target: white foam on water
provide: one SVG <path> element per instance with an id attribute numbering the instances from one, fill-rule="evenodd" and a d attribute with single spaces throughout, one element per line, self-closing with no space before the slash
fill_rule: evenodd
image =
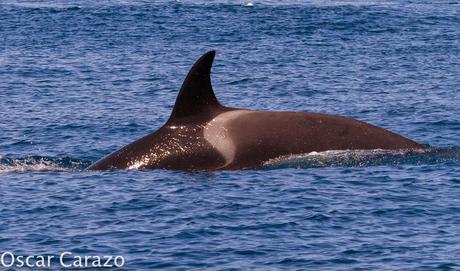
<path id="1" fill-rule="evenodd" d="M 14 158 L 10 158 L 0 157 L 0 173 L 14 173 L 37 172 L 60 172 L 75 171 L 80 169 L 85 166 L 85 162 L 80 160 L 75 159 L 63 158 L 55 158 L 35 156 L 30 156 L 28 157 Z"/>
<path id="2" fill-rule="evenodd" d="M 432 151 L 428 149 L 407 149 L 393 150 L 376 149 L 372 150 L 331 150 L 320 152 L 312 152 L 303 154 L 287 155 L 271 159 L 264 163 L 264 166 L 278 166 L 296 164 L 308 167 L 309 165 L 313 167 L 324 166 L 367 166 L 371 163 L 377 163 L 376 159 L 395 157 L 403 157 L 406 155 L 412 155 L 428 153 Z"/>

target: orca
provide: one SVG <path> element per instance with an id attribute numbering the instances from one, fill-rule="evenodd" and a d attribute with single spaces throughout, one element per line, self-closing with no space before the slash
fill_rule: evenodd
<path id="1" fill-rule="evenodd" d="M 166 169 L 192 171 L 258 169 L 267 161 L 281 157 L 333 150 L 363 150 L 382 149 L 386 150 L 407 149 L 425 149 L 423 145 L 379 127 L 360 121 L 340 116 L 318 113 L 296 112 L 267 112 L 227 107 L 220 104 L 213 91 L 210 74 L 216 51 L 212 50 L 200 57 L 192 67 L 183 83 L 168 121 L 158 130 L 127 145 L 96 162 L 87 169 L 92 170 L 127 169 Z"/>

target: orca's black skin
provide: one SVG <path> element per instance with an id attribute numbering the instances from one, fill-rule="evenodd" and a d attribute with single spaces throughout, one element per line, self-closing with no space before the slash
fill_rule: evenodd
<path id="1" fill-rule="evenodd" d="M 88 170 L 127 169 L 152 169 L 156 168 L 167 169 L 199 171 L 253 169 L 262 166 L 266 161 L 283 156 L 330 150 L 383 149 L 425 149 L 423 145 L 381 128 L 356 120 L 338 116 L 317 113 L 295 112 L 265 112 L 224 107 L 218 102 L 211 84 L 210 73 L 216 51 L 210 51 L 199 58 L 188 74 L 181 88 L 171 115 L 166 124 L 158 130 L 120 149 L 91 165 Z"/>

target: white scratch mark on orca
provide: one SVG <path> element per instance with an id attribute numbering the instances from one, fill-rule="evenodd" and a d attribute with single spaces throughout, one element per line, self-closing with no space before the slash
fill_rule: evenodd
<path id="1" fill-rule="evenodd" d="M 222 167 L 229 165 L 234 159 L 236 154 L 236 147 L 227 128 L 228 124 L 232 121 L 243 115 L 247 114 L 251 112 L 250 110 L 235 110 L 220 114 L 213 119 L 205 125 L 204 130 L 204 138 L 225 158 L 225 163 Z"/>

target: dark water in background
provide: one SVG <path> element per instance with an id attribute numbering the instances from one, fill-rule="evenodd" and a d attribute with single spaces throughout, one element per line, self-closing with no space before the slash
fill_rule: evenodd
<path id="1" fill-rule="evenodd" d="M 306 269 L 315 270 L 460 270 L 460 163 L 458 154 L 460 131 L 460 3 L 456 1 L 353 1 L 256 1 L 251 8 L 238 1 L 156 1 L 152 2 L 108 1 L 7 1 L 0 2 L 0 251 L 13 250 L 17 255 L 58 254 L 66 250 L 81 255 L 123 255 L 128 270 L 175 269 L 250 270 Z M 454 152 L 405 153 L 339 153 L 315 154 L 272 165 L 263 170 L 195 174 L 162 170 L 144 171 L 80 172 L 90 163 L 125 144 L 158 128 L 168 117 L 182 81 L 195 59 L 210 48 L 218 51 L 213 73 L 213 85 L 222 104 L 265 110 L 315 111 L 349 116 L 378 125 L 428 145 L 449 148 Z"/>

